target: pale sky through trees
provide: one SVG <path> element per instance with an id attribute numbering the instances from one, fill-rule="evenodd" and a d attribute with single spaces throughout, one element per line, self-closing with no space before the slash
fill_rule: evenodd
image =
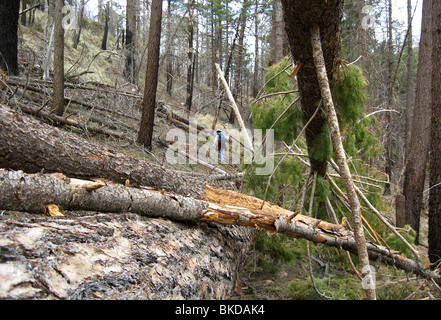
<path id="1" fill-rule="evenodd" d="M 393 15 L 395 19 L 407 25 L 407 1 L 403 0 L 393 0 Z M 423 0 L 412 0 L 413 8 L 417 3 L 417 11 L 416 9 L 413 25 L 413 29 L 412 27 L 414 37 L 419 39 L 421 27 L 422 8 L 422 4 Z M 97 13 L 98 0 L 89 0 L 86 6 L 87 6 L 88 11 L 93 11 L 96 15 Z M 113 0 L 120 4 L 123 10 L 125 6 L 126 0 Z M 166 10 L 167 3 L 164 3 L 164 10 Z"/>

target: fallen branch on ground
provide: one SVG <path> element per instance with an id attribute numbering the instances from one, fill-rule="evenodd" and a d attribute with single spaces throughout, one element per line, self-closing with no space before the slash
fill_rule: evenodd
<path id="1" fill-rule="evenodd" d="M 299 214 L 292 218 L 294 212 L 282 208 L 267 202 L 260 211 L 261 200 L 241 193 L 216 188 L 210 186 L 206 186 L 206 197 L 202 200 L 196 199 L 162 191 L 149 190 L 110 183 L 106 184 L 71 179 L 61 174 L 27 174 L 21 171 L 10 171 L 0 168 L 0 208 L 7 210 L 12 210 L 44 214 L 48 205 L 55 204 L 66 210 L 87 210 L 103 212 L 120 213 L 130 212 L 155 217 L 161 217 L 174 220 L 189 221 L 201 221 L 231 225 L 236 225 L 268 230 L 273 233 L 281 233 L 293 238 L 303 238 L 318 244 L 322 244 L 342 249 L 357 254 L 357 245 L 351 231 L 347 230 L 345 226 L 330 223 Z M 428 279 L 432 279 L 441 285 L 441 275 L 424 268 L 418 263 L 386 248 L 370 243 L 366 244 L 370 259 L 379 259 L 388 264 Z"/>

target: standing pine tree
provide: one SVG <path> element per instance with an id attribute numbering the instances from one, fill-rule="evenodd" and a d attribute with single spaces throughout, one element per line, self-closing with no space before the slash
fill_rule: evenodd
<path id="1" fill-rule="evenodd" d="M 17 34 L 19 14 L 20 1 L 14 0 L 2 0 L 0 7 L 0 68 L 4 71 L 12 75 L 18 75 L 18 64 L 17 49 L 18 39 Z"/>
<path id="2" fill-rule="evenodd" d="M 55 3 L 54 33 L 54 75 L 53 106 L 55 114 L 62 116 L 65 110 L 64 89 L 64 37 L 63 18 L 62 9 L 64 5 L 64 0 L 56 0 Z"/>
<path id="3" fill-rule="evenodd" d="M 152 148 L 152 144 L 153 128 L 155 113 L 156 95 L 158 79 L 160 44 L 161 29 L 162 9 L 162 0 L 152 0 L 151 15 L 149 35 L 148 54 L 143 102 L 142 105 L 142 115 L 140 129 L 138 133 L 137 142 L 143 144 L 145 148 L 150 149 Z"/>
<path id="4" fill-rule="evenodd" d="M 441 108 L 441 104 L 440 100 L 441 94 L 441 61 L 441 1 L 435 0 L 432 3 L 432 93 L 431 138 L 430 161 L 430 180 L 429 209 L 429 232 L 428 236 L 429 248 L 429 258 L 432 268 L 439 268 L 441 261 L 441 176 Z"/>

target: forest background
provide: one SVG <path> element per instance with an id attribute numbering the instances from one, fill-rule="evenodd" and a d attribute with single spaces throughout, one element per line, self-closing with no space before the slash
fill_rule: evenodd
<path id="1" fill-rule="evenodd" d="M 289 56 L 289 50 L 280 13 L 281 7 L 279 1 L 170 1 L 164 2 L 159 70 L 158 100 L 175 113 L 208 128 L 222 127 L 227 130 L 236 126 L 234 114 L 222 92 L 222 87 L 214 66 L 217 62 L 225 74 L 241 113 L 248 127 L 260 126 L 268 128 L 282 110 L 274 108 L 272 117 L 266 118 L 259 111 L 271 106 L 270 98 L 263 95 L 277 93 L 295 85 L 286 77 L 274 86 L 268 81 L 269 77 L 288 67 L 285 56 Z M 372 11 L 364 11 L 365 1 L 345 1 L 344 8 L 341 58 L 345 61 L 342 65 L 356 64 L 362 69 L 367 84 L 361 86 L 367 93 L 362 114 L 357 114 L 357 122 L 369 118 L 373 120 L 362 124 L 370 136 L 353 144 L 354 150 L 347 150 L 353 162 L 362 162 L 363 166 L 353 165 L 357 173 L 369 175 L 377 184 L 366 187 L 369 199 L 391 220 L 395 220 L 396 205 L 403 189 L 405 165 L 409 148 L 417 73 L 422 1 L 409 1 L 407 7 L 403 1 L 371 1 Z M 77 25 L 65 34 L 66 57 L 65 66 L 67 78 L 86 84 L 102 84 L 125 90 L 139 96 L 144 86 L 151 6 L 149 1 L 79 1 L 66 1 L 76 8 Z M 302 194 L 294 190 L 301 181 L 306 181 L 307 171 L 296 163 L 287 161 L 287 165 L 281 167 L 270 188 L 253 176 L 247 177 L 246 184 L 250 192 L 284 206 L 295 206 L 287 195 Z M 50 20 L 43 16 L 41 11 L 31 10 L 29 15 L 22 15 L 21 24 L 27 28 L 22 30 L 20 43 L 23 52 L 30 48 L 31 55 L 24 58 L 29 62 L 34 51 L 33 66 L 45 68 L 45 46 L 38 46 L 33 39 L 33 31 L 42 33 L 46 44 L 50 44 Z M 285 142 L 289 144 L 295 138 L 293 128 L 281 125 L 275 130 L 281 151 Z M 295 256 L 289 249 L 279 255 L 266 252 L 279 262 L 281 256 L 289 260 Z M 371 15 L 372 20 L 367 28 L 360 27 L 360 17 Z M 263 239 L 259 242 L 263 253 L 274 239 Z M 317 187 L 327 196 L 330 187 L 320 180 Z M 100 43 L 102 49 L 97 51 L 97 45 L 91 46 L 92 41 Z M 34 5 L 33 1 L 23 1 L 29 8 Z M 322 208 L 318 204 L 314 211 L 319 215 Z M 287 246 L 281 238 L 278 249 Z M 240 169 L 236 167 L 225 167 L 233 172 Z M 268 263 L 263 259 L 260 264 L 268 268 Z M 154 146 L 161 146 L 160 141 L 155 140 Z M 161 137 L 161 128 L 157 128 L 157 135 Z M 345 212 L 345 207 L 341 206 L 338 211 Z M 408 27 L 413 15 L 412 28 Z M 290 117 L 298 116 L 294 110 Z"/>

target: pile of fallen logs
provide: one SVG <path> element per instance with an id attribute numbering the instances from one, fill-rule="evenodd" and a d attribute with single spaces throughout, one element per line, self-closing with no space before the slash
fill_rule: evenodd
<path id="1" fill-rule="evenodd" d="M 76 135 L 39 122 L 0 105 L 0 167 L 5 168 L 0 170 L 0 208 L 9 212 L 25 212 L 29 214 L 39 214 L 39 223 L 23 224 L 31 235 L 35 232 L 35 239 L 42 239 L 44 220 L 40 214 L 61 215 L 65 212 L 96 212 L 111 214 L 109 219 L 114 219 L 116 212 L 121 215 L 134 214 L 144 217 L 163 218 L 195 224 L 199 229 L 203 223 L 213 224 L 219 228 L 219 224 L 233 226 L 234 239 L 240 238 L 243 245 L 243 254 L 235 257 L 235 266 L 239 265 L 246 255 L 251 238 L 248 230 L 266 229 L 273 233 L 281 233 L 294 238 L 303 238 L 316 243 L 335 247 L 354 253 L 358 251 L 352 232 L 343 225 L 329 223 L 293 212 L 244 194 L 210 186 L 206 177 L 163 168 L 92 143 Z M 401 269 L 441 283 L 439 274 L 426 269 L 417 262 L 387 248 L 368 242 L 369 259 L 377 259 Z M 7 224 L 14 225 L 9 218 L 6 224 L 2 220 L 2 227 L 8 235 L 6 243 L 1 246 L 3 254 L 1 261 L 24 261 L 33 258 L 19 257 L 18 248 L 9 259 L 5 244 L 13 244 L 14 248 L 23 247 L 15 230 L 8 231 Z M 51 225 L 63 224 L 66 218 L 78 229 L 82 222 L 67 215 L 58 219 L 50 216 Z M 212 248 L 206 250 L 207 257 L 213 256 Z M 111 234 L 119 233 L 113 223 Z M 231 289 L 234 278 L 225 286 Z M 82 242 L 81 234 L 77 241 Z M 193 266 L 192 270 L 196 272 L 197 267 Z"/>

